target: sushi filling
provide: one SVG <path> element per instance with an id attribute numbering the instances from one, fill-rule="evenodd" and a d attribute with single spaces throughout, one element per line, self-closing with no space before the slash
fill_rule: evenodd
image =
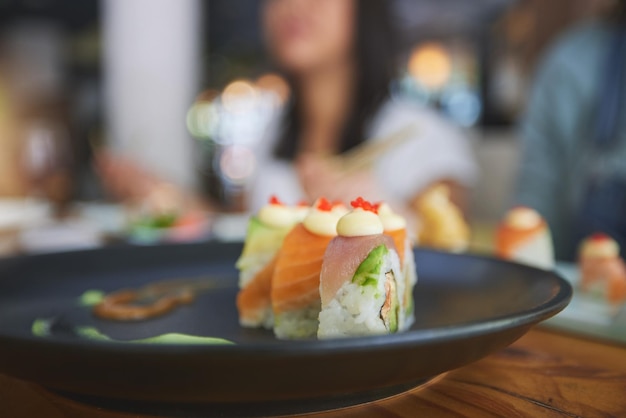
<path id="1" fill-rule="evenodd" d="M 318 317 L 320 310 L 319 303 L 300 310 L 284 312 L 276 315 L 273 324 L 276 337 L 280 339 L 304 339 L 314 337 L 318 329 L 319 322 Z"/>
<path id="2" fill-rule="evenodd" d="M 384 323 L 387 330 L 391 332 L 396 332 L 398 328 L 398 318 L 399 304 L 397 301 L 397 287 L 395 277 L 392 271 L 390 271 L 385 273 L 385 281 L 384 288 L 386 297 L 380 311 L 380 318 Z"/>

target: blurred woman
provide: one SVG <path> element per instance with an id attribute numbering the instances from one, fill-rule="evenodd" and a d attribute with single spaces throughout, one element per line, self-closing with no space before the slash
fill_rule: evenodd
<path id="1" fill-rule="evenodd" d="M 447 182 L 452 186 L 458 199 L 475 178 L 476 170 L 468 143 L 460 133 L 433 113 L 409 102 L 390 99 L 390 85 L 397 72 L 397 59 L 388 0 L 265 0 L 262 17 L 267 48 L 276 65 L 290 82 L 293 94 L 282 118 L 262 143 L 260 169 L 252 190 L 251 203 L 256 208 L 272 193 L 311 200 L 322 195 L 332 199 L 344 199 L 360 195 L 376 200 L 385 199 L 409 214 L 413 202 L 427 187 L 439 182 Z M 390 150 L 381 154 L 372 165 L 360 170 L 343 170 L 341 158 L 328 158 L 342 154 L 372 141 L 381 140 L 411 125 L 415 127 L 409 138 Z"/>
<path id="2" fill-rule="evenodd" d="M 595 232 L 603 232 L 618 240 L 622 249 L 622 257 L 626 255 L 626 116 L 626 0 L 619 0 L 609 18 L 585 22 L 568 31 L 550 48 L 537 72 L 525 116 L 522 121 L 523 156 L 515 203 L 533 207 L 545 217 L 552 229 L 556 258 L 574 261 L 581 239 Z"/>
<path id="3" fill-rule="evenodd" d="M 248 193 L 248 203 L 251 210 L 255 210 L 266 202 L 270 195 L 276 194 L 291 204 L 303 199 L 312 202 L 319 196 L 346 201 L 360 195 L 373 200 L 387 200 L 399 211 L 410 217 L 414 200 L 428 187 L 445 181 L 452 187 L 454 197 L 460 201 L 464 190 L 475 179 L 476 169 L 468 142 L 457 130 L 430 111 L 406 101 L 390 99 L 390 86 L 398 67 L 390 13 L 390 2 L 383 0 L 266 0 L 262 7 L 262 21 L 267 49 L 276 66 L 291 84 L 291 100 L 259 144 L 257 152 L 258 169 Z M 344 157 L 347 152 L 386 138 L 410 126 L 415 127 L 408 138 L 382 153 L 370 164 L 365 164 L 358 169 L 346 169 Z"/>

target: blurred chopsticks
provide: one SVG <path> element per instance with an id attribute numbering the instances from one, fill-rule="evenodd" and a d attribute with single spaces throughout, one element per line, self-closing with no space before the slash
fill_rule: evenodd
<path id="1" fill-rule="evenodd" d="M 368 167 L 372 165 L 374 161 L 382 155 L 405 142 L 413 136 L 417 130 L 417 123 L 412 123 L 387 136 L 379 138 L 373 138 L 352 149 L 341 156 L 337 157 L 341 165 L 342 169 L 345 173 L 357 171 Z"/>

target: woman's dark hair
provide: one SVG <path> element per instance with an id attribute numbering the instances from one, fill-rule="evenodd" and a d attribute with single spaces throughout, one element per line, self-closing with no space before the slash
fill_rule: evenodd
<path id="1" fill-rule="evenodd" d="M 624 25 L 626 25 L 626 0 L 620 0 L 617 2 L 616 9 L 616 18 L 619 24 Z"/>
<path id="2" fill-rule="evenodd" d="M 392 2 L 388 0 L 356 0 L 355 44 L 357 76 L 351 110 L 342 130 L 338 150 L 344 152 L 362 143 L 365 139 L 367 125 L 381 105 L 388 98 L 390 85 L 396 74 L 396 46 L 392 23 L 390 6 Z M 291 81 L 292 97 L 285 112 L 284 128 L 274 151 L 276 158 L 292 160 L 298 152 L 302 126 L 300 108 L 300 96 L 295 84 Z"/>

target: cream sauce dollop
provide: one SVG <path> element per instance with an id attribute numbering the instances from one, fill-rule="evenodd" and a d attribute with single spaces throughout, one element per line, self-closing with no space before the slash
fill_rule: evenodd
<path id="1" fill-rule="evenodd" d="M 383 224 L 379 216 L 373 212 L 364 210 L 360 208 L 356 208 L 342 217 L 337 224 L 337 232 L 340 236 L 351 237 L 382 234 L 384 230 Z"/>
<path id="2" fill-rule="evenodd" d="M 378 209 L 378 215 L 383 225 L 384 231 L 394 231 L 406 228 L 406 220 L 401 216 L 393 212 L 393 211 L 389 205 L 383 202 Z"/>
<path id="3" fill-rule="evenodd" d="M 257 214 L 258 219 L 263 223 L 271 227 L 278 228 L 283 228 L 295 225 L 299 220 L 295 210 L 293 208 L 280 204 L 274 204 L 270 203 L 262 207 Z"/>
<path id="4" fill-rule="evenodd" d="M 517 207 L 510 210 L 507 215 L 505 219 L 505 223 L 512 228 L 522 230 L 526 230 L 535 228 L 542 223 L 542 217 L 535 210 L 528 207 Z"/>
<path id="5" fill-rule="evenodd" d="M 311 208 L 307 216 L 304 218 L 303 223 L 304 227 L 310 232 L 318 235 L 331 236 L 337 236 L 337 223 L 341 216 L 340 214 L 331 210 L 331 211 L 320 210 L 316 208 Z"/>
<path id="6" fill-rule="evenodd" d="M 581 258 L 614 258 L 618 256 L 620 251 L 619 246 L 615 240 L 608 236 L 603 236 L 600 238 L 592 236 L 584 240 L 581 247 L 580 254 Z"/>

